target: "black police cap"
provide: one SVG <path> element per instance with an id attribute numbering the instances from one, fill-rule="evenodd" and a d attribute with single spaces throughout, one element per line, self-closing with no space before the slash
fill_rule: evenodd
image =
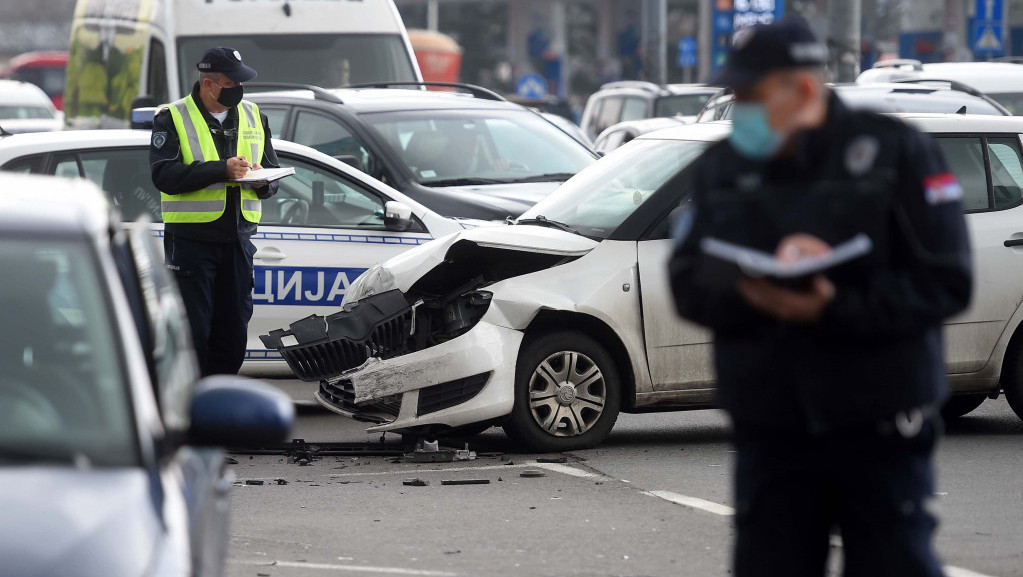
<path id="1" fill-rule="evenodd" d="M 789 68 L 822 66 L 826 65 L 828 58 L 828 48 L 818 40 L 805 20 L 798 18 L 787 18 L 771 24 L 756 25 L 736 32 L 724 66 L 710 80 L 709 85 L 736 88 L 751 86 L 772 71 Z"/>
<path id="2" fill-rule="evenodd" d="M 222 73 L 232 80 L 240 83 L 249 81 L 255 78 L 257 74 L 256 70 L 244 64 L 240 53 L 232 48 L 219 46 L 208 49 L 197 64 L 197 69 L 201 72 L 213 72 Z"/>

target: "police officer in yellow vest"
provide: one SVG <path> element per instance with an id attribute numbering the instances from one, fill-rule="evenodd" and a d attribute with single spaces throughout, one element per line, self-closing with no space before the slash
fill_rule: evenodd
<path id="1" fill-rule="evenodd" d="M 245 65 L 239 52 L 226 46 L 207 49 L 197 66 L 200 77 L 189 96 L 168 105 L 155 116 L 150 152 L 152 180 L 161 193 L 166 263 L 176 276 L 191 325 L 194 343 L 203 375 L 237 373 L 246 353 L 247 325 L 252 314 L 253 256 L 256 250 L 250 240 L 261 218 L 261 202 L 277 192 L 277 183 L 249 188 L 226 182 L 243 176 L 251 169 L 278 167 L 267 119 L 254 103 L 242 100 L 244 82 L 254 79 L 257 71 Z"/>

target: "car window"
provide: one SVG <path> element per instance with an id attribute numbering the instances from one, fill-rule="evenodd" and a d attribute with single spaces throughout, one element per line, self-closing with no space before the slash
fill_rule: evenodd
<path id="1" fill-rule="evenodd" d="M 1021 162 L 1020 144 L 1017 136 L 1007 138 L 988 138 L 987 141 L 991 171 L 992 189 L 995 210 L 1018 205 L 1023 198 L 1023 162 Z"/>
<path id="2" fill-rule="evenodd" d="M 623 99 L 615 97 L 608 97 L 604 99 L 602 107 L 596 123 L 595 132 L 598 133 L 619 122 L 623 105 Z"/>
<path id="3" fill-rule="evenodd" d="M 987 210 L 990 206 L 987 177 L 984 161 L 983 143 L 980 137 L 943 137 L 936 139 L 944 157 L 963 188 L 964 193 L 963 202 L 964 209 L 968 211 Z"/>
<path id="4" fill-rule="evenodd" d="M 129 465 L 138 460 L 126 383 L 119 357 L 115 326 L 95 257 L 86 243 L 6 239 L 0 246 L 0 269 L 18 272 L 18 282 L 2 283 L 0 294 L 4 306 L 0 308 L 0 404 L 0 461 L 4 461 L 9 449 L 28 458 L 34 456 L 78 462 L 79 455 L 95 465 Z"/>
<path id="5" fill-rule="evenodd" d="M 147 93 L 158 103 L 165 103 L 170 100 L 169 95 L 166 55 L 164 44 L 160 40 L 153 38 L 150 44 L 149 65 L 147 75 Z"/>
<path id="6" fill-rule="evenodd" d="M 627 98 L 624 102 L 621 115 L 621 121 L 637 120 L 645 118 L 648 116 L 647 109 L 647 103 L 645 100 L 638 98 Z"/>
<path id="7" fill-rule="evenodd" d="M 54 175 L 66 177 L 86 177 L 104 190 L 111 202 L 120 211 L 123 221 L 133 221 L 144 215 L 148 215 L 154 222 L 162 222 L 160 195 L 152 182 L 147 148 L 135 149 L 112 149 L 65 154 L 58 156 Z"/>
<path id="8" fill-rule="evenodd" d="M 403 162 L 417 182 L 429 186 L 440 186 L 565 180 L 594 161 L 592 153 L 582 144 L 538 115 L 520 108 L 507 109 L 459 110 L 421 110 L 362 114 L 362 118 L 375 129 Z"/>
<path id="9" fill-rule="evenodd" d="M 23 157 L 11 161 L 5 164 L 0 170 L 11 172 L 24 173 L 42 173 L 45 169 L 46 155 L 35 155 L 31 156 Z"/>
<path id="10" fill-rule="evenodd" d="M 22 105 L 0 105 L 0 119 L 20 120 L 33 119 L 50 119 L 54 118 L 54 112 L 45 106 Z"/>
<path id="11" fill-rule="evenodd" d="M 296 122 L 293 141 L 308 146 L 335 158 L 346 156 L 355 157 L 361 164 L 364 172 L 372 174 L 374 169 L 370 154 L 365 145 L 343 124 L 337 120 L 324 115 L 305 111 L 299 111 Z"/>
<path id="12" fill-rule="evenodd" d="M 655 103 L 654 117 L 667 117 L 679 115 L 684 116 L 694 116 L 700 113 L 703 108 L 713 95 L 713 93 L 707 94 L 691 94 L 670 96 L 659 98 Z"/>
<path id="13" fill-rule="evenodd" d="M 271 136 L 275 138 L 283 138 L 284 128 L 288 110 L 285 108 L 268 107 L 260 106 L 260 112 L 267 116 Z"/>
<path id="14" fill-rule="evenodd" d="M 300 160 L 282 153 L 279 158 L 282 167 L 295 167 L 295 175 L 281 180 L 278 192 L 273 198 L 263 201 L 262 223 L 275 225 L 338 228 L 384 229 L 384 201 L 378 196 L 359 184 L 323 167 Z"/>

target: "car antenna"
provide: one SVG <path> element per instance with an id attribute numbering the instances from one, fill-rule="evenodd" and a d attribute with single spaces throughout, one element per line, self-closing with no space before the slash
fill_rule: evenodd
<path id="1" fill-rule="evenodd" d="M 13 135 L 13 134 L 9 132 L 2 127 L 2 125 L 0 125 L 0 136 L 9 136 Z"/>
<path id="2" fill-rule="evenodd" d="M 967 113 L 967 107 L 968 106 L 964 105 L 958 110 L 957 110 L 956 114 L 962 115 L 966 115 Z"/>

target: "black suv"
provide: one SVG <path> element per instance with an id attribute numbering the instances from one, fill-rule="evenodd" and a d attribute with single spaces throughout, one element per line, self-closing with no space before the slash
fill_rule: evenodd
<path id="1" fill-rule="evenodd" d="M 273 136 L 306 145 L 342 160 L 379 179 L 444 216 L 496 220 L 519 215 L 597 158 L 591 150 L 533 111 L 513 103 L 486 89 L 469 85 L 429 84 L 444 91 L 424 90 L 428 83 L 401 83 L 369 85 L 327 90 L 318 87 L 255 82 L 245 85 L 251 91 L 246 95 L 267 115 Z M 252 92 L 270 89 L 274 92 Z"/>

